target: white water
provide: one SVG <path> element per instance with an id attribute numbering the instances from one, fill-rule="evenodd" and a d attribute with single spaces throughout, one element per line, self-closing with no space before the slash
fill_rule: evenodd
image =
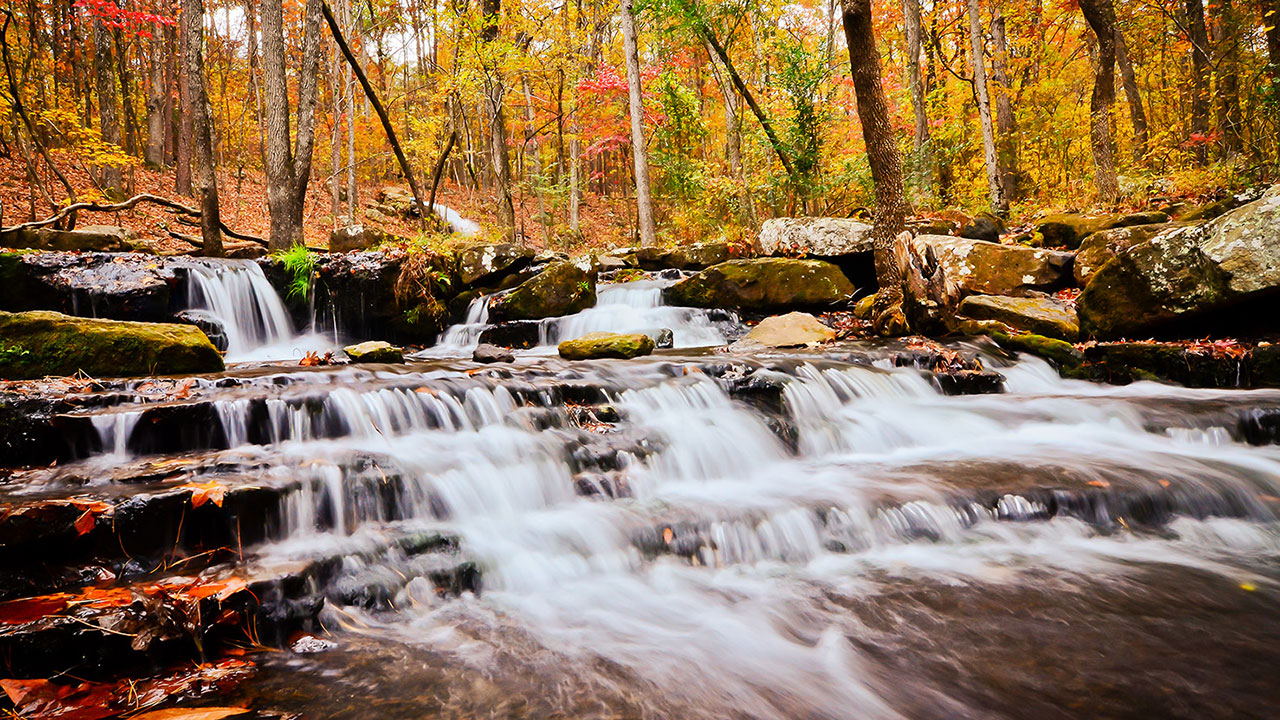
<path id="1" fill-rule="evenodd" d="M 188 304 L 190 308 L 202 310 L 221 323 L 228 341 L 225 357 L 228 362 L 266 361 L 300 357 L 307 351 L 323 351 L 332 347 L 333 342 L 318 335 L 297 333 L 283 303 L 257 263 L 250 260 L 203 260 L 192 262 L 189 267 Z"/>

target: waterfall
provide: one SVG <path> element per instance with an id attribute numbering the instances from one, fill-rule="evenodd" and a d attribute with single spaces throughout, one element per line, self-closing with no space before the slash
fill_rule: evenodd
<path id="1" fill-rule="evenodd" d="M 188 266 L 188 308 L 203 311 L 220 324 L 227 339 L 226 359 L 231 362 L 285 358 L 303 351 L 324 349 L 332 344 L 316 335 L 298 335 L 280 297 L 265 276 L 260 266 L 252 260 L 193 260 Z"/>

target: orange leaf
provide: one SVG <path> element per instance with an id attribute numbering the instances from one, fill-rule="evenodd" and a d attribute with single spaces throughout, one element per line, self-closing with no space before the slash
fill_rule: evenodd
<path id="1" fill-rule="evenodd" d="M 247 713 L 248 709 L 231 707 L 202 707 L 200 708 L 174 708 L 149 712 L 133 716 L 133 720 L 217 720 Z"/>
<path id="2" fill-rule="evenodd" d="M 227 490 L 226 486 L 214 481 L 203 483 L 189 483 L 179 488 L 192 490 L 191 501 L 193 508 L 198 508 L 207 502 L 212 501 L 214 505 L 221 507 Z"/>
<path id="3" fill-rule="evenodd" d="M 0 603 L 0 624 L 23 624 L 37 620 L 62 610 L 67 606 L 69 597 L 65 592 L 51 595 L 17 600 Z"/>
<path id="4" fill-rule="evenodd" d="M 92 510 L 85 510 L 77 519 L 74 524 L 75 529 L 77 530 L 78 534 L 82 536 L 92 531 L 96 523 L 95 517 Z"/>

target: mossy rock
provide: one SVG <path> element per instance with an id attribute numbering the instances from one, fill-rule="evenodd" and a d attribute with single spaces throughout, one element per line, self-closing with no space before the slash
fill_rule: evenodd
<path id="1" fill-rule="evenodd" d="M 1140 342 L 1116 342 L 1112 343 L 1099 343 L 1086 349 L 1085 356 L 1092 374 L 1098 379 L 1114 383 L 1124 383 L 1142 380 L 1157 380 L 1177 383 L 1189 387 L 1214 388 L 1232 388 L 1250 385 L 1246 358 L 1206 353 L 1190 352 L 1186 346 L 1170 343 Z"/>
<path id="2" fill-rule="evenodd" d="M 399 363 L 404 361 L 402 348 L 390 344 L 384 341 L 368 341 L 361 343 L 344 347 L 343 351 L 353 363 Z"/>
<path id="3" fill-rule="evenodd" d="M 1079 333 L 1078 319 L 1075 310 L 1049 297 L 1015 297 L 980 295 L 965 297 L 958 308 L 961 315 L 978 320 L 992 320 L 999 321 L 1013 328 L 1036 334 L 1068 341 L 1077 340 Z"/>
<path id="4" fill-rule="evenodd" d="M 1084 359 L 1084 354 L 1073 345 L 1065 341 L 1031 333 L 1019 334 L 1009 334 L 996 330 L 990 330 L 987 334 L 1004 348 L 1034 355 L 1051 361 L 1064 371 L 1079 369 Z"/>
<path id="5" fill-rule="evenodd" d="M 465 248 L 457 253 L 459 279 L 464 286 L 471 287 L 496 283 L 506 276 L 519 270 L 529 264 L 535 254 L 533 250 L 509 243 L 504 244 L 480 245 Z"/>
<path id="6" fill-rule="evenodd" d="M 1070 213 L 1051 215 L 1043 218 L 1037 226 L 1036 231 L 1043 239 L 1043 244 L 1051 246 L 1063 246 L 1073 249 L 1077 248 L 1085 238 L 1095 233 L 1110 229 L 1142 225 L 1167 223 L 1171 218 L 1164 212 L 1152 211 L 1150 212 L 1126 213 L 1101 216 L 1087 216 Z"/>
<path id="7" fill-rule="evenodd" d="M 17 313 L 0 312 L 0 378 L 23 379 L 54 375 L 70 375 L 80 372 L 96 377 L 117 377 L 217 372 L 224 368 L 222 358 L 208 338 L 198 327 L 182 324 L 152 323 L 79 318 L 48 311 L 32 311 Z"/>
<path id="8" fill-rule="evenodd" d="M 571 360 L 600 359 L 605 358 L 628 359 L 653 353 L 655 342 L 645 334 L 625 334 L 601 332 L 594 332 L 575 339 L 561 342 L 558 346 L 558 351 L 561 357 Z"/>
<path id="9" fill-rule="evenodd" d="M 696 307 L 767 311 L 785 309 L 829 306 L 844 302 L 855 292 L 855 288 L 837 266 L 823 261 L 772 258 L 726 261 L 706 269 L 667 288 L 663 293 L 668 304 Z"/>
<path id="10" fill-rule="evenodd" d="M 571 262 L 560 261 L 551 263 L 537 275 L 525 281 L 507 294 L 494 298 L 489 315 L 494 321 L 517 320 L 534 320 L 577 313 L 595 304 L 596 296 L 595 276 L 586 272 Z"/>

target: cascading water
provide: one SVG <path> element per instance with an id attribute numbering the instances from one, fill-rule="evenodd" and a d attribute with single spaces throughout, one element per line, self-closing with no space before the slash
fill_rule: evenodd
<path id="1" fill-rule="evenodd" d="M 193 260 L 188 266 L 188 304 L 190 308 L 204 312 L 220 325 L 227 339 L 226 359 L 231 362 L 278 359 L 309 350 L 325 349 L 333 344 L 315 335 L 298 335 L 283 303 L 257 263 L 249 260 Z"/>
<path id="2" fill-rule="evenodd" d="M 1278 595 L 1280 447 L 1247 445 L 1234 422 L 1253 407 L 1280 407 L 1280 392 L 1190 391 L 1146 383 L 1116 389 L 1061 379 L 1035 359 L 1002 369 L 1008 393 L 946 397 L 916 370 L 880 368 L 803 356 L 769 367 L 723 355 L 713 363 L 673 357 L 587 365 L 546 361 L 528 370 L 470 373 L 442 369 L 382 376 L 355 368 L 250 378 L 235 387 L 203 389 L 223 427 L 211 467 L 239 457 L 270 464 L 253 482 L 285 489 L 275 540 L 245 551 L 282 562 L 343 555 L 324 619 L 343 649 L 313 658 L 269 662 L 258 692 L 315 717 L 443 716 L 762 718 L 1027 717 L 1044 715 L 1120 683 L 1127 707 L 1143 709 L 1144 678 L 1091 669 L 1101 651 L 1115 646 L 1175 679 L 1202 672 L 1201 689 L 1230 680 L 1210 659 L 1242 651 L 1194 602 L 1211 596 L 1225 618 Z M 480 573 L 480 593 L 442 594 L 433 587 L 439 557 L 414 559 L 404 539 L 425 532 L 445 534 Z M 1162 633 L 1114 608 L 1131 606 L 1136 617 L 1162 617 L 1178 630 Z M 132 444 L 145 444 L 153 426 L 133 419 Z M 1079 686 L 1061 679 L 1061 667 L 1079 668 Z M 618 298 L 622 315 L 650 301 Z M 125 420 L 95 421 L 112 427 L 114 449 Z M 573 333 L 593 327 L 583 313 Z M 773 402 L 751 394 L 773 387 Z"/>

